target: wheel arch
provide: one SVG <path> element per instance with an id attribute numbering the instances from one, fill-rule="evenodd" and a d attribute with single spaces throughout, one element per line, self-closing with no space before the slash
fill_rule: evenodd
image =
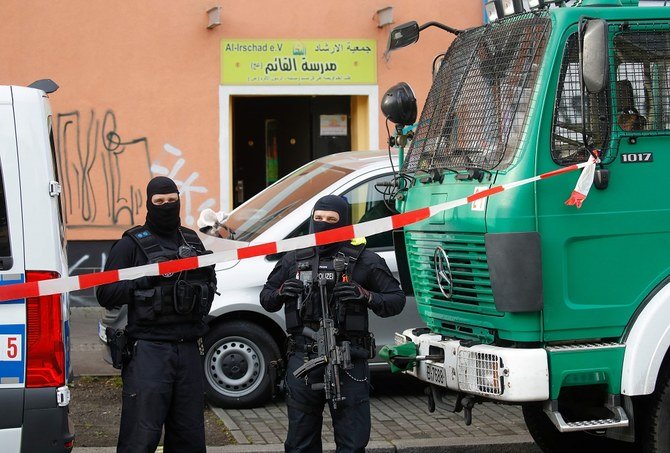
<path id="1" fill-rule="evenodd" d="M 208 326 L 213 327 L 229 321 L 236 320 L 251 322 L 258 325 L 267 331 L 275 341 L 281 352 L 284 353 L 284 344 L 286 336 L 283 326 L 279 325 L 274 319 L 261 313 L 249 310 L 238 310 L 236 311 L 232 311 L 221 314 L 208 320 Z"/>
<path id="2" fill-rule="evenodd" d="M 623 364 L 621 385 L 622 393 L 629 396 L 648 395 L 654 392 L 662 367 L 668 360 L 668 351 L 670 347 L 670 288 L 670 277 L 666 277 L 649 296 L 632 319 L 623 338 L 623 342 L 626 346 Z"/>

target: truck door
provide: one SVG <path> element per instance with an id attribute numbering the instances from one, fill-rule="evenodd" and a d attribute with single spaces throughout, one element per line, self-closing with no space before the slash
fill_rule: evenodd
<path id="1" fill-rule="evenodd" d="M 670 200 L 665 194 L 666 169 L 670 167 L 670 154 L 667 149 L 670 132 L 670 96 L 668 58 L 670 51 L 670 32 L 665 20 L 663 24 L 637 23 L 610 23 L 610 86 L 603 93 L 587 95 L 584 100 L 586 107 L 586 135 L 596 148 L 602 150 L 604 167 L 610 171 L 609 183 L 603 191 L 592 188 L 581 209 L 564 205 L 576 182 L 577 174 L 538 183 L 538 225 L 541 236 L 545 297 L 544 329 L 546 341 L 577 338 L 617 338 L 639 304 L 670 271 L 667 257 L 670 252 Z M 552 122 L 544 124 L 538 154 L 538 173 L 585 161 L 588 156 L 582 145 L 582 104 L 580 95 L 577 34 L 575 30 L 568 34 L 561 62 L 555 66 L 554 83 L 557 88 L 552 107 Z"/>

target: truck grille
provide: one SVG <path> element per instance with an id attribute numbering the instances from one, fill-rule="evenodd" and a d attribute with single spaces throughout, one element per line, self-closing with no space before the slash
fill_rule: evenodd
<path id="1" fill-rule="evenodd" d="M 451 234 L 410 231 L 406 233 L 406 243 L 413 284 L 418 303 L 433 309 L 456 309 L 490 315 L 503 316 L 495 308 L 486 256 L 483 234 Z M 448 300 L 440 289 L 436 278 L 434 257 L 437 247 L 441 247 L 447 254 L 451 270 L 453 284 L 451 290 L 451 296 Z"/>

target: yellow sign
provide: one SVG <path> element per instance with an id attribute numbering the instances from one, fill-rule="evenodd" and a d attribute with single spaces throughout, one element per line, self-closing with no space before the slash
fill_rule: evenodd
<path id="1" fill-rule="evenodd" d="M 330 39 L 326 40 L 221 40 L 221 85 L 293 85 L 354 84 L 377 84 L 376 68 L 377 56 L 375 40 L 353 40 Z"/>

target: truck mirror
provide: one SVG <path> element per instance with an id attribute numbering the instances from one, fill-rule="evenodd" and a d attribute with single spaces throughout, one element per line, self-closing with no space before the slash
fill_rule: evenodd
<path id="1" fill-rule="evenodd" d="M 608 35 L 607 22 L 602 19 L 591 19 L 586 21 L 583 34 L 583 45 L 582 72 L 583 82 L 586 88 L 589 93 L 600 93 L 606 86 L 608 79 L 609 62 L 608 47 Z"/>
<path id="2" fill-rule="evenodd" d="M 418 41 L 419 37 L 419 25 L 415 20 L 398 26 L 393 29 L 390 34 L 386 53 L 412 44 Z"/>

